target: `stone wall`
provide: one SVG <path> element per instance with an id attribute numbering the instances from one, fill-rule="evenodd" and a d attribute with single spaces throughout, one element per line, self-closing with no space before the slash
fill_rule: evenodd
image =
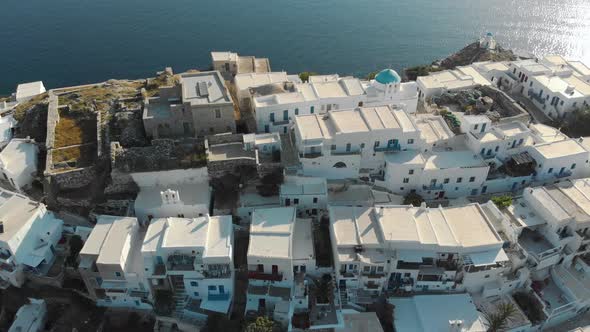
<path id="1" fill-rule="evenodd" d="M 520 121 L 526 123 L 530 122 L 530 116 L 527 111 L 523 108 L 512 98 L 504 92 L 496 88 L 488 86 L 481 86 L 480 88 L 484 95 L 490 96 L 494 101 L 494 103 L 498 104 L 501 109 L 505 111 L 505 112 L 502 116 L 498 122 L 502 123 L 506 123 L 516 121 Z"/>
<path id="2" fill-rule="evenodd" d="M 243 158 L 239 159 L 235 159 L 209 162 L 207 164 L 208 173 L 210 178 L 216 178 L 221 177 L 227 174 L 239 175 L 239 167 L 252 167 L 256 169 L 257 167 L 256 161 L 254 159 Z"/>
<path id="3" fill-rule="evenodd" d="M 243 135 L 241 134 L 219 134 L 221 135 L 217 135 L 207 136 L 208 145 L 210 146 L 215 145 L 222 144 L 239 142 L 243 142 Z"/>
<path id="4" fill-rule="evenodd" d="M 93 167 L 82 168 L 56 173 L 50 174 L 51 181 L 57 185 L 60 190 L 64 190 L 77 189 L 87 186 L 91 183 L 96 180 L 97 174 L 95 167 L 91 166 Z"/>
<path id="5" fill-rule="evenodd" d="M 109 182 L 106 186 L 104 191 L 105 195 L 114 195 L 123 194 L 136 195 L 139 191 L 138 187 L 134 181 L 130 173 L 123 172 L 114 168 L 111 172 L 111 178 Z"/>

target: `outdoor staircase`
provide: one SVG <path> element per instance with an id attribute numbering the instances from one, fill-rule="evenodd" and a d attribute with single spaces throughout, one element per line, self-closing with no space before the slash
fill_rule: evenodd
<path id="1" fill-rule="evenodd" d="M 179 318 L 182 318 L 183 312 L 186 305 L 188 296 L 186 292 L 183 280 L 173 280 L 172 284 L 174 291 L 173 296 L 173 300 L 175 304 L 174 315 Z"/>

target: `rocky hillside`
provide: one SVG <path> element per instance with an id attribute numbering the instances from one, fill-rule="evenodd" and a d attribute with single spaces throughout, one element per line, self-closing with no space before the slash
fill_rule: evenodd
<path id="1" fill-rule="evenodd" d="M 498 46 L 496 50 L 492 51 L 479 48 L 479 42 L 477 41 L 468 45 L 459 51 L 444 59 L 435 61 L 431 64 L 427 65 L 422 65 L 408 68 L 404 70 L 404 80 L 416 80 L 417 77 L 421 76 L 425 76 L 432 72 L 448 69 L 453 69 L 458 66 L 468 65 L 475 62 L 486 61 L 512 61 L 517 59 L 517 56 L 511 51 Z"/>

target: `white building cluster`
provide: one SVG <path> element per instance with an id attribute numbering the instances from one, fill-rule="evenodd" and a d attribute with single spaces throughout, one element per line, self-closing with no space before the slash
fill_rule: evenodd
<path id="1" fill-rule="evenodd" d="M 150 136 L 202 139 L 202 133 L 213 133 L 203 141 L 208 167 L 120 173 L 138 193 L 123 216 L 99 214 L 80 252 L 78 269 L 90 296 L 100 306 L 154 311 L 162 320 L 201 325 L 209 315 L 267 315 L 288 330 L 358 330 L 376 323 L 374 315 L 358 314 L 382 299 L 395 306 L 395 327 L 402 331 L 484 331 L 487 327 L 486 316 L 503 303 L 512 303 L 517 311 L 504 330 L 524 332 L 553 327 L 590 309 L 590 140 L 565 136 L 560 130 L 520 118 L 502 118 L 469 109 L 417 107 L 439 96 L 477 87 L 506 91 L 528 100 L 548 117 L 560 118 L 590 103 L 590 69 L 581 63 L 557 57 L 501 63 L 483 62 L 435 73 L 405 84 L 391 68 L 381 71 L 372 80 L 326 75 L 311 76 L 307 82 L 285 72 L 271 72 L 268 59 L 240 56 L 231 52 L 212 52 L 214 72 L 181 74 L 179 84 L 160 88 L 160 97 L 146 98 L 143 121 Z M 40 204 L 18 193 L 0 190 L 0 277 L 3 285 L 22 286 L 28 275 L 42 276 L 50 269 L 64 224 Z M 30 190 L 36 177 L 38 146 L 30 140 L 12 138 L 13 120 L 4 116 L 1 121 L 0 182 L 21 192 Z M 257 133 L 235 134 L 234 103 L 255 121 Z M 506 194 L 515 197 L 511 205 L 499 207 L 488 198 Z M 496 50 L 494 38 L 486 34 L 479 47 Z M 413 206 L 404 202 L 404 198 L 426 200 Z M 523 308 L 524 300 L 539 311 L 531 316 L 531 307 Z M 222 202 L 226 197 L 237 196 L 235 202 Z M 280 183 L 264 183 L 275 175 Z M 202 75 L 215 80 L 207 85 Z M 33 94 L 23 87 L 21 96 Z"/>

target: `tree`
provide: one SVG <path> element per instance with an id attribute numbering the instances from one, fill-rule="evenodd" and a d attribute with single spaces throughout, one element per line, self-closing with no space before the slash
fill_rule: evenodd
<path id="1" fill-rule="evenodd" d="M 378 73 L 378 71 L 374 71 L 369 73 L 368 73 L 366 77 L 366 80 L 371 80 L 375 79 L 375 78 Z"/>
<path id="2" fill-rule="evenodd" d="M 497 332 L 502 330 L 506 328 L 509 322 L 513 319 L 516 314 L 517 310 L 513 303 L 507 302 L 502 302 L 497 305 L 494 312 L 488 313 L 484 313 L 484 317 L 488 332 Z"/>
<path id="3" fill-rule="evenodd" d="M 420 195 L 414 192 L 411 192 L 405 196 L 404 199 L 403 204 L 406 205 L 420 206 L 424 200 Z"/>
<path id="4" fill-rule="evenodd" d="M 265 316 L 260 316 L 262 317 L 257 317 L 255 321 L 246 326 L 245 332 L 272 332 L 274 328 L 274 323 L 272 320 Z"/>
<path id="5" fill-rule="evenodd" d="M 511 205 L 512 205 L 513 200 L 511 196 L 507 195 L 504 195 L 500 196 L 495 196 L 491 198 L 492 202 L 500 209 L 503 209 L 508 207 Z"/>
<path id="6" fill-rule="evenodd" d="M 304 82 L 308 82 L 310 76 L 318 75 L 317 74 L 316 72 L 312 72 L 304 71 L 306 72 L 301 72 L 299 75 L 300 79 Z"/>

